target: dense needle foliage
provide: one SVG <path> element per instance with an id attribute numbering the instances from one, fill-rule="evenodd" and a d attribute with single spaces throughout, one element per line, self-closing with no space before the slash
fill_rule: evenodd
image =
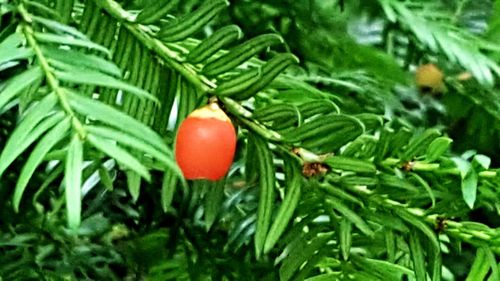
<path id="1" fill-rule="evenodd" d="M 344 1 L 286 0 L 0 0 L 0 280 L 364 280 L 500 280 L 500 168 L 500 2 L 488 0 L 363 0 Z M 236 159 L 225 179 L 217 182 L 184 180 L 173 156 L 174 137 L 179 124 L 190 112 L 215 98 L 233 121 L 238 131 Z"/>

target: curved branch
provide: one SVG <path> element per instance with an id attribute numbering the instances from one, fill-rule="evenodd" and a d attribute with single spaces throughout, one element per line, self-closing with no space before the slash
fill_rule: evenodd
<path id="1" fill-rule="evenodd" d="M 148 27 L 131 22 L 134 18 L 134 16 L 122 8 L 119 4 L 112 0 L 93 0 L 97 5 L 109 13 L 113 17 L 119 21 L 121 21 L 124 27 L 128 29 L 136 38 L 148 48 L 153 51 L 163 59 L 164 59 L 166 63 L 178 72 L 198 89 L 204 92 L 211 92 L 217 85 L 205 77 L 195 72 L 193 66 L 188 63 L 182 61 L 178 54 L 169 48 L 159 40 L 150 36 L 149 33 L 151 33 Z"/>
<path id="2" fill-rule="evenodd" d="M 59 83 L 54 74 L 52 69 L 49 64 L 46 58 L 42 52 L 34 36 L 34 32 L 32 28 L 27 24 L 32 22 L 30 15 L 27 11 L 22 4 L 19 7 L 19 11 L 22 17 L 25 22 L 22 26 L 22 31 L 26 38 L 28 43 L 33 50 L 45 75 L 48 84 L 57 96 L 59 100 L 61 106 L 67 115 L 71 116 L 73 126 L 76 131 L 81 139 L 85 139 L 86 133 L 82 123 L 78 119 L 75 113 L 70 106 L 64 89 L 59 86 Z"/>

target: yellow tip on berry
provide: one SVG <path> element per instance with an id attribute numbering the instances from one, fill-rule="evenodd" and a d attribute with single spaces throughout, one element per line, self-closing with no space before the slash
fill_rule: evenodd
<path id="1" fill-rule="evenodd" d="M 212 118 L 231 123 L 231 121 L 229 117 L 221 110 L 217 103 L 212 103 L 208 105 L 207 105 L 192 112 L 188 117 L 201 118 Z"/>

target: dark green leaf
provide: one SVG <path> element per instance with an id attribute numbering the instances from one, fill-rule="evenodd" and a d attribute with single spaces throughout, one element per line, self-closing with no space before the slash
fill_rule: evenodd
<path id="1" fill-rule="evenodd" d="M 351 209 L 349 207 L 345 205 L 337 199 L 327 199 L 326 202 L 327 204 L 339 212 L 355 225 L 358 229 L 362 231 L 365 235 L 369 236 L 373 236 L 374 232 L 373 231 L 365 221 Z"/>
<path id="2" fill-rule="evenodd" d="M 472 168 L 462 181 L 462 191 L 463 197 L 468 206 L 472 209 L 476 200 L 477 194 L 478 176 L 477 174 Z"/>
<path id="3" fill-rule="evenodd" d="M 478 154 L 473 157 L 473 163 L 476 163 L 484 169 L 488 169 L 490 166 L 491 162 L 491 158 L 487 156 L 480 154 Z"/>
<path id="4" fill-rule="evenodd" d="M 75 230 L 80 226 L 81 218 L 81 197 L 82 175 L 83 153 L 83 144 L 78 135 L 79 134 L 74 134 L 68 149 L 65 168 L 65 191 L 66 205 L 68 224 L 71 229 Z"/>
<path id="5" fill-rule="evenodd" d="M 7 81 L 7 86 L 1 90 L 0 95 L 0 112 L 6 104 L 13 99 L 23 90 L 30 86 L 36 81 L 37 81 L 43 77 L 43 73 L 40 67 L 31 67 L 31 68 L 15 76 Z"/>
<path id="6" fill-rule="evenodd" d="M 208 184 L 206 192 L 204 199 L 205 199 L 204 204 L 205 227 L 208 232 L 216 220 L 218 216 L 222 206 L 224 200 L 224 196 L 225 180 L 223 179 L 216 182 Z"/>
<path id="7" fill-rule="evenodd" d="M 110 56 L 109 50 L 102 46 L 94 43 L 86 39 L 79 39 L 71 37 L 54 34 L 47 33 L 43 33 L 35 32 L 34 34 L 36 39 L 41 42 L 51 43 L 78 47 L 82 47 L 98 51 Z"/>
<path id="8" fill-rule="evenodd" d="M 13 200 L 13 205 L 15 212 L 19 211 L 19 205 L 25 189 L 29 181 L 32 177 L 36 169 L 40 164 L 43 160 L 45 156 L 53 147 L 55 145 L 64 138 L 70 128 L 70 118 L 66 118 L 61 122 L 50 130 L 39 142 L 31 153 L 28 159 L 22 169 L 14 191 Z"/>
<path id="9" fill-rule="evenodd" d="M 409 245 L 415 273 L 416 279 L 418 281 L 425 281 L 427 280 L 426 276 L 426 272 L 424 252 L 418 234 L 413 231 L 410 231 L 409 236 Z"/>
<path id="10" fill-rule="evenodd" d="M 81 32 L 77 29 L 73 27 L 59 23 L 60 22 L 52 20 L 45 18 L 44 18 L 37 16 L 31 16 L 31 19 L 35 22 L 42 24 L 53 31 L 67 34 L 79 39 L 86 40 L 87 40 L 86 36 Z"/>
<path id="11" fill-rule="evenodd" d="M 22 44 L 24 40 L 24 36 L 17 32 L 15 32 L 11 34 L 1 42 L 0 43 L 0 52 L 7 50 L 9 51 L 18 47 Z"/>
<path id="12" fill-rule="evenodd" d="M 160 136 L 147 126 L 126 114 L 119 111 L 112 107 L 93 99 L 88 98 L 72 92 L 68 92 L 68 94 L 71 106 L 78 112 L 86 116 L 93 118 L 110 125 L 153 146 L 164 154 L 169 156 L 173 155 L 170 149 L 166 145 Z"/>
<path id="13" fill-rule="evenodd" d="M 289 223 L 291 219 L 297 205 L 300 199 L 301 191 L 301 181 L 302 179 L 299 168 L 293 162 L 293 168 L 291 168 L 290 174 L 285 175 L 290 179 L 287 182 L 287 188 L 285 196 L 278 210 L 278 212 L 271 226 L 264 245 L 264 255 L 270 252 L 285 230 Z M 294 161 L 289 159 L 286 161 Z"/>
<path id="14" fill-rule="evenodd" d="M 488 257 L 487 251 L 482 247 L 481 247 L 477 249 L 476 256 L 471 269 L 465 280 L 468 281 L 485 280 L 485 278 L 490 268 L 490 264 L 487 259 Z"/>
<path id="15" fill-rule="evenodd" d="M 18 48 L 14 49 L 0 49 L 0 65 L 9 62 L 23 59 L 27 59 L 33 56 L 34 52 L 30 49 L 24 48 Z"/>
<path id="16" fill-rule="evenodd" d="M 117 77 L 121 77 L 122 73 L 120 69 L 113 63 L 98 56 L 90 54 L 86 54 L 75 50 L 67 50 L 53 47 L 49 46 L 43 46 L 42 50 L 44 55 L 50 59 L 59 61 L 75 67 L 77 66 L 94 70 L 97 70 L 110 75 Z"/>
<path id="17" fill-rule="evenodd" d="M 167 212 L 170 206 L 176 190 L 178 177 L 170 170 L 164 171 L 164 175 L 161 188 L 161 200 L 162 208 L 164 212 Z"/>
<path id="18" fill-rule="evenodd" d="M 273 163 L 273 155 L 264 139 L 250 134 L 249 137 L 255 144 L 258 166 L 259 164 L 259 199 L 257 221 L 255 237 L 255 249 L 257 258 L 260 258 L 262 253 L 271 222 L 271 217 L 273 209 L 275 181 L 275 171 Z"/>
<path id="19" fill-rule="evenodd" d="M 138 159 L 133 156 L 113 142 L 93 135 L 88 135 L 87 138 L 90 143 L 95 147 L 104 153 L 117 160 L 119 163 L 135 172 L 144 178 L 148 181 L 150 181 L 150 175 L 147 168 L 142 164 L 140 163 Z"/>
<path id="20" fill-rule="evenodd" d="M 45 116 L 53 109 L 57 102 L 57 98 L 55 94 L 51 93 L 44 98 L 39 102 L 35 104 L 27 110 L 24 117 L 11 135 L 4 148 L 0 157 L 0 176 L 4 173 L 5 169 L 27 148 L 44 133 L 59 122 L 64 118 L 64 114 L 60 112 L 48 117 Z"/>
<path id="21" fill-rule="evenodd" d="M 347 261 L 349 258 L 350 251 L 352 242 L 352 223 L 346 218 L 342 218 L 340 222 L 339 236 L 340 246 L 341 251 L 343 259 Z"/>
<path id="22" fill-rule="evenodd" d="M 283 262 L 279 270 L 280 281 L 286 281 L 290 280 L 294 277 L 294 273 L 299 270 L 302 264 L 307 261 L 312 260 L 313 255 L 319 252 L 332 237 L 332 233 L 321 233 L 310 241 L 306 241 L 302 238 L 300 242 L 291 249 L 287 257 Z"/>
<path id="23" fill-rule="evenodd" d="M 146 99 L 158 102 L 157 98 L 151 95 L 151 94 L 144 90 L 122 81 L 113 77 L 100 72 L 90 70 L 80 70 L 73 68 L 74 69 L 63 71 L 55 71 L 56 77 L 61 80 L 67 82 L 79 84 L 93 85 L 117 89 L 119 89 L 127 92 L 133 94 L 142 99 Z"/>
<path id="24" fill-rule="evenodd" d="M 440 157 L 448 150 L 453 140 L 449 138 L 445 137 L 438 137 L 430 143 L 429 147 L 427 149 L 426 156 L 426 160 L 430 162 L 436 161 Z"/>
<path id="25" fill-rule="evenodd" d="M 140 193 L 141 181 L 141 175 L 133 171 L 128 170 L 130 171 L 126 171 L 128 189 L 132 197 L 133 202 L 136 202 L 139 197 Z"/>
<path id="26" fill-rule="evenodd" d="M 358 255 L 352 255 L 351 258 L 354 263 L 360 268 L 367 272 L 373 273 L 380 278 L 384 278 L 379 280 L 397 281 L 401 280 L 404 275 L 414 278 L 414 273 L 406 267 L 396 264 L 391 263 L 386 261 L 373 259 L 362 257 Z"/>
<path id="27" fill-rule="evenodd" d="M 112 128 L 97 126 L 86 126 L 85 129 L 90 133 L 97 136 L 115 141 L 121 144 L 142 152 L 146 154 L 159 160 L 165 167 L 173 170 L 179 176 L 181 176 L 181 172 L 175 163 L 173 159 L 169 158 L 170 155 L 166 155 L 163 151 L 161 151 L 152 145 L 144 142 L 134 136 L 125 133 L 116 129 Z"/>

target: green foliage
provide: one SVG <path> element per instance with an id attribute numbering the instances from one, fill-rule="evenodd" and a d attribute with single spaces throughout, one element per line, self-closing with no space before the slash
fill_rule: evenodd
<path id="1" fill-rule="evenodd" d="M 0 280 L 403 280 L 498 280 L 500 193 L 499 147 L 500 125 L 498 18 L 500 6 L 489 1 L 343 1 L 221 1 L 0 0 Z M 173 145 L 177 128 L 191 111 L 215 99 L 230 116 L 238 131 L 238 149 L 233 167 L 222 181 L 185 181 L 174 160 Z M 410 77 L 415 68 L 424 63 L 435 63 L 445 74 L 446 93 L 434 96 L 420 91 Z"/>

